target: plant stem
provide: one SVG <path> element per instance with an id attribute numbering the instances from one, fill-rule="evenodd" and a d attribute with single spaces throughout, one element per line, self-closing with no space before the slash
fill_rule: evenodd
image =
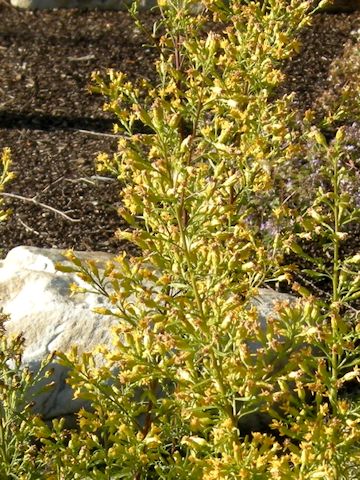
<path id="1" fill-rule="evenodd" d="M 336 350 L 336 345 L 338 336 L 339 296 L 339 285 L 340 263 L 340 258 L 339 254 L 340 246 L 339 234 L 340 230 L 339 203 L 339 174 L 338 155 L 331 152 L 332 156 L 334 205 L 333 209 L 334 221 L 333 255 L 332 293 L 332 305 L 331 320 L 332 338 L 331 373 L 331 380 L 330 401 L 332 406 L 336 411 L 337 401 L 337 385 L 339 360 L 339 356 Z"/>

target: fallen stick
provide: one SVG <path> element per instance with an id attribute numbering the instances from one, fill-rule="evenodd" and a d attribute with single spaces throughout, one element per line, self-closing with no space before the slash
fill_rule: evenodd
<path id="1" fill-rule="evenodd" d="M 97 181 L 109 183 L 112 183 L 116 181 L 116 179 L 111 177 L 106 177 L 97 175 L 93 175 L 89 177 L 81 177 L 73 179 L 67 178 L 65 180 L 66 182 L 75 183 L 84 182 L 93 185 L 95 185 Z"/>
<path id="2" fill-rule="evenodd" d="M 2 192 L 0 192 L 0 195 L 7 197 L 18 199 L 27 202 L 32 203 L 43 208 L 51 211 L 61 216 L 67 220 L 71 222 L 79 222 L 82 220 L 80 219 L 75 219 L 69 216 L 63 212 L 55 208 L 38 201 L 34 198 L 30 198 L 22 196 L 17 194 Z"/>
<path id="3" fill-rule="evenodd" d="M 67 57 L 69 61 L 76 62 L 86 61 L 93 60 L 96 58 L 95 55 L 91 54 L 83 56 L 77 57 L 75 57 L 71 56 Z"/>
<path id="4" fill-rule="evenodd" d="M 114 134 L 99 132 L 90 130 L 73 128 L 69 128 L 69 130 L 70 130 L 81 133 L 93 135 L 98 136 L 108 137 L 115 138 L 119 138 L 127 135 L 118 134 Z"/>
<path id="5" fill-rule="evenodd" d="M 27 230 L 32 232 L 37 235 L 40 235 L 40 233 L 28 225 L 24 222 L 22 221 L 20 217 L 16 216 L 16 220 Z"/>

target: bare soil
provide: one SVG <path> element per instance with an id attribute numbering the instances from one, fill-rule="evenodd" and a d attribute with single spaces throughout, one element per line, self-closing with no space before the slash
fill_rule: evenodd
<path id="1" fill-rule="evenodd" d="M 56 11 L 19 11 L 0 1 L 0 149 L 6 146 L 11 148 L 16 179 L 8 186 L 7 193 L 14 194 L 22 198 L 5 196 L 6 204 L 14 210 L 11 220 L 0 227 L 0 247 L 4 253 L 18 245 L 32 245 L 40 247 L 73 248 L 79 250 L 96 250 L 114 252 L 123 247 L 114 236 L 114 231 L 124 226 L 117 214 L 119 203 L 119 185 L 110 179 L 96 177 L 94 166 L 97 153 L 115 151 L 117 139 L 112 133 L 113 118 L 102 110 L 103 99 L 89 92 L 90 73 L 95 70 L 104 71 L 108 68 L 125 71 L 131 80 L 140 77 L 152 78 L 155 52 L 142 44 L 146 41 L 125 12 L 60 10 Z M 325 91 L 338 88 L 329 81 L 329 70 L 333 61 L 342 56 L 345 47 L 353 42 L 354 31 L 360 27 L 360 12 L 349 14 L 318 14 L 313 26 L 305 31 L 302 37 L 303 52 L 287 66 L 287 80 L 284 90 L 297 92 L 297 108 L 304 110 L 312 106 Z M 155 18 L 153 14 L 147 13 L 143 17 L 149 25 Z M 359 133 L 359 126 L 355 121 L 350 123 L 356 137 Z"/>

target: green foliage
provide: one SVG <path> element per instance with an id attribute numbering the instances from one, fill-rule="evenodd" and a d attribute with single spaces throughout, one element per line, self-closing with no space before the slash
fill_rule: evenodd
<path id="1" fill-rule="evenodd" d="M 37 425 L 42 422 L 31 413 L 31 390 L 37 383 L 38 378 L 22 366 L 22 357 L 24 340 L 22 336 L 10 337 L 6 335 L 2 324 L 6 319 L 5 315 L 1 314 L 0 351 L 0 478 L 4 479 L 25 480 L 39 480 L 40 467 L 43 466 L 41 458 L 38 454 L 35 442 L 37 435 Z"/>
<path id="2" fill-rule="evenodd" d="M 3 191 L 4 187 L 15 175 L 9 170 L 11 165 L 10 150 L 11 149 L 5 148 L 2 153 L 0 159 L 0 193 Z M 10 212 L 9 210 L 5 211 L 0 209 L 0 222 L 1 222 L 7 219 Z M 2 200 L 0 198 L 0 205 L 2 204 Z"/>
<path id="3" fill-rule="evenodd" d="M 77 397 L 91 401 L 92 410 L 78 413 L 79 429 L 67 431 L 56 421 L 51 429 L 38 421 L 39 456 L 47 478 L 66 479 L 316 479 L 352 479 L 359 470 L 359 403 L 349 386 L 359 379 L 358 301 L 360 290 L 358 267 L 360 254 L 347 256 L 344 245 L 350 226 L 359 219 L 359 210 L 342 186 L 348 180 L 341 128 L 331 145 L 312 124 L 311 111 L 299 128 L 289 95 L 279 99 L 277 88 L 282 80 L 281 63 L 299 50 L 296 33 L 310 22 L 310 3 L 297 0 L 234 1 L 204 0 L 200 5 L 190 0 L 159 1 L 161 17 L 148 36 L 159 51 L 156 84 L 127 82 L 125 73 L 110 71 L 105 79 L 94 73 L 95 90 L 108 98 L 105 108 L 115 113 L 121 138 L 115 156 L 99 155 L 98 170 L 113 173 L 122 183 L 120 213 L 130 225 L 117 235 L 137 245 L 142 254 L 130 258 L 122 252 L 101 271 L 93 262 L 82 263 L 71 251 L 67 255 L 73 266 L 59 267 L 76 273 L 94 290 L 105 295 L 110 306 L 97 308 L 98 313 L 117 316 L 113 349 L 82 354 L 59 354 L 59 361 L 71 371 L 69 381 Z M 287 191 L 284 185 L 289 168 L 304 150 L 304 145 L 320 158 L 319 185 L 311 205 L 292 206 L 288 200 L 304 180 L 295 174 Z M 278 303 L 264 323 L 254 304 L 259 287 L 267 283 L 285 285 L 297 292 L 299 301 Z M 325 281 L 329 295 L 319 295 L 311 282 Z M 299 273 L 311 284 L 294 283 Z M 299 257 L 289 266 L 286 261 L 291 252 Z"/>

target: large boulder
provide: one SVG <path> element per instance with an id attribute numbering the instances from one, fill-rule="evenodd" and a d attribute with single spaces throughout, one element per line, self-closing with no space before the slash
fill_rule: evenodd
<path id="1" fill-rule="evenodd" d="M 65 273 L 56 270 L 55 263 L 65 261 L 61 250 L 19 246 L 10 251 L 5 259 L 0 262 L 0 303 L 5 314 L 10 315 L 9 320 L 5 322 L 6 332 L 16 334 L 23 333 L 25 339 L 24 364 L 34 371 L 38 370 L 44 358 L 55 351 L 66 352 L 75 345 L 80 353 L 86 351 L 93 351 L 96 346 L 103 345 L 111 348 L 112 344 L 111 326 L 118 320 L 110 316 L 102 316 L 92 312 L 93 307 L 106 306 L 106 301 L 103 296 L 93 293 L 85 293 L 69 296 L 69 285 L 74 282 L 82 286 L 86 285 L 72 273 Z M 47 367 L 53 369 L 53 376 L 43 378 L 42 385 L 53 382 L 55 387 L 36 395 L 34 408 L 46 421 L 58 417 L 70 417 L 81 407 L 89 408 L 83 400 L 74 400 L 71 388 L 66 384 L 67 371 L 55 362 Z M 287 295 L 278 293 L 270 289 L 260 289 L 259 296 L 254 300 L 264 326 L 268 317 L 274 315 L 274 304 L 279 301 L 285 301 L 293 298 Z M 112 259 L 112 255 L 100 252 L 76 252 L 76 256 L 84 260 L 96 260 L 100 266 Z M 255 351 L 258 347 L 254 344 L 249 347 Z"/>
<path id="2" fill-rule="evenodd" d="M 93 307 L 106 305 L 103 296 L 87 293 L 70 296 L 70 284 L 75 282 L 81 286 L 85 286 L 74 274 L 57 272 L 55 266 L 56 262 L 65 260 L 60 250 L 19 246 L 13 249 L 0 264 L 0 304 L 4 313 L 9 315 L 9 320 L 5 322 L 6 331 L 10 334 L 23 333 L 25 339 L 24 364 L 36 371 L 47 356 L 55 351 L 67 352 L 73 345 L 79 349 L 79 353 L 93 350 L 98 344 L 111 345 L 111 326 L 115 321 L 114 317 L 100 315 L 92 312 Z M 65 382 L 66 376 L 65 369 L 54 363 L 48 366 L 55 372 L 47 382 L 54 381 L 54 388 L 41 395 L 37 395 L 34 409 L 47 419 L 70 414 L 80 409 L 81 402 L 73 400 L 71 390 Z M 80 257 L 85 260 L 95 259 L 104 263 L 112 257 L 108 254 L 100 252 L 78 252 Z"/>
<path id="3" fill-rule="evenodd" d="M 89 293 L 81 293 L 70 296 L 70 283 L 76 283 L 82 286 L 90 287 L 72 273 L 64 273 L 57 271 L 55 266 L 57 262 L 67 263 L 60 250 L 20 246 L 10 251 L 5 259 L 0 264 L 0 301 L 5 313 L 10 315 L 10 319 L 5 323 L 6 330 L 11 333 L 23 332 L 26 340 L 26 348 L 24 354 L 24 362 L 29 363 L 40 360 L 53 351 L 66 351 L 73 345 L 77 346 L 80 352 L 92 350 L 98 344 L 109 344 L 111 335 L 109 329 L 114 320 L 110 317 L 105 317 L 92 312 L 93 307 L 105 305 L 105 296 Z M 101 252 L 76 252 L 78 257 L 84 260 L 97 260 L 104 264 L 114 256 Z"/>

